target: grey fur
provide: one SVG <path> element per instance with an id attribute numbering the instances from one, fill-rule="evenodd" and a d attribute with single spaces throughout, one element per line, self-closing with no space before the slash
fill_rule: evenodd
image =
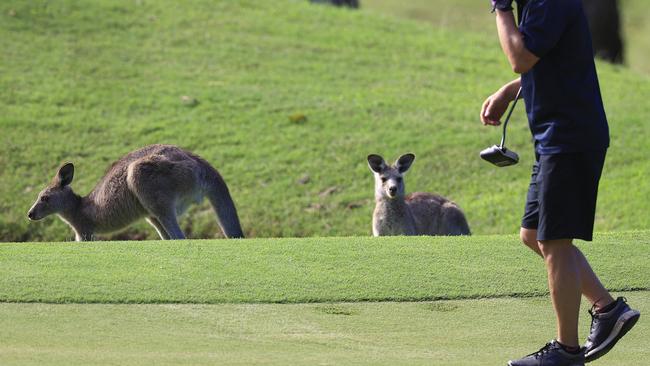
<path id="1" fill-rule="evenodd" d="M 177 221 L 177 216 L 183 213 L 190 204 L 200 202 L 205 195 L 210 201 L 217 215 L 219 225 L 227 238 L 239 238 L 243 236 L 236 209 L 225 182 L 217 171 L 206 161 L 200 157 L 178 147 L 170 145 L 150 145 L 127 154 L 112 165 L 88 196 L 82 197 L 74 193 L 70 186 L 75 170 L 71 162 L 61 166 L 51 183 L 42 191 L 28 213 L 29 220 L 39 220 L 51 214 L 56 214 L 74 230 L 77 241 L 92 240 L 95 233 L 107 233 L 121 229 L 141 218 L 145 218 L 156 230 L 162 239 L 181 239 L 185 237 Z"/>
<path id="2" fill-rule="evenodd" d="M 418 192 L 406 195 L 403 175 L 410 167 L 415 158 L 414 154 L 406 154 L 399 157 L 393 166 L 389 166 L 380 155 L 370 154 L 368 158 L 368 163 L 375 179 L 375 196 L 376 204 L 373 214 L 373 236 L 403 235 L 471 235 L 468 223 L 461 209 L 453 202 L 441 196 L 433 194 Z"/>

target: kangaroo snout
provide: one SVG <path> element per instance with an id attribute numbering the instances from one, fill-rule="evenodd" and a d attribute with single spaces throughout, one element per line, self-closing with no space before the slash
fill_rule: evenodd
<path id="1" fill-rule="evenodd" d="M 39 206 L 39 205 L 36 204 L 30 208 L 27 214 L 28 219 L 31 221 L 37 221 L 43 219 L 45 216 Z"/>
<path id="2" fill-rule="evenodd" d="M 392 198 L 396 196 L 398 189 L 398 187 L 396 186 L 390 186 L 389 188 L 388 186 L 387 192 L 389 196 L 390 197 Z"/>
<path id="3" fill-rule="evenodd" d="M 34 210 L 30 210 L 27 214 L 28 219 L 32 221 L 35 221 L 39 219 L 38 217 L 37 219 L 36 212 L 35 214 Z"/>

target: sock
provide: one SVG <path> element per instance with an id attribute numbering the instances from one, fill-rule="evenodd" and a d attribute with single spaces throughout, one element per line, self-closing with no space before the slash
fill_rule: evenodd
<path id="1" fill-rule="evenodd" d="M 614 301 L 607 305 L 598 309 L 597 312 L 598 314 L 606 313 L 614 309 L 617 304 L 617 302 L 619 301 L 615 300 Z"/>
<path id="2" fill-rule="evenodd" d="M 571 354 L 577 354 L 583 350 L 578 346 L 579 347 L 570 347 L 563 344 L 558 341 L 557 343 L 558 343 L 563 350 Z"/>

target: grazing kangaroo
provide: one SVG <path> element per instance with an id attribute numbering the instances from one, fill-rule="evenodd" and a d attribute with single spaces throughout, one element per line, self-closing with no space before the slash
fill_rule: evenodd
<path id="1" fill-rule="evenodd" d="M 419 192 L 405 196 L 405 188 L 403 178 L 403 174 L 409 169 L 415 158 L 415 154 L 406 154 L 399 157 L 393 166 L 389 166 L 380 155 L 371 154 L 367 158 L 369 166 L 375 178 L 375 196 L 376 204 L 373 215 L 373 236 L 403 235 L 471 235 L 467 221 L 461 209 L 453 202 L 439 195 Z"/>
<path id="2" fill-rule="evenodd" d="M 116 231 L 143 217 L 154 227 L 162 239 L 183 239 L 184 235 L 177 221 L 177 215 L 181 215 L 191 203 L 201 201 L 203 197 L 207 196 L 216 212 L 219 225 L 227 238 L 242 238 L 243 234 L 235 206 L 225 182 L 217 171 L 206 161 L 200 157 L 175 146 L 167 145 L 151 145 L 129 153 L 113 164 L 88 196 L 82 197 L 74 193 L 70 185 L 73 179 L 74 167 L 72 163 L 66 163 L 61 166 L 50 184 L 42 191 L 28 213 L 29 220 L 38 220 L 55 213 L 74 230 L 77 241 L 92 240 L 95 233 L 104 233 Z"/>

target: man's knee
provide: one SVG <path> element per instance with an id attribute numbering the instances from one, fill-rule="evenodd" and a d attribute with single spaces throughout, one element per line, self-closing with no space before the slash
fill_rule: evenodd
<path id="1" fill-rule="evenodd" d="M 537 247 L 538 243 L 537 242 L 537 230 L 531 229 L 521 228 L 520 231 L 520 238 L 523 243 L 528 246 L 532 248 Z"/>
<path id="2" fill-rule="evenodd" d="M 538 245 L 541 252 L 544 257 L 550 256 L 554 254 L 560 254 L 564 255 L 565 251 L 573 251 L 575 250 L 572 244 L 572 239 L 560 239 L 558 240 L 545 240 L 539 241 Z"/>

